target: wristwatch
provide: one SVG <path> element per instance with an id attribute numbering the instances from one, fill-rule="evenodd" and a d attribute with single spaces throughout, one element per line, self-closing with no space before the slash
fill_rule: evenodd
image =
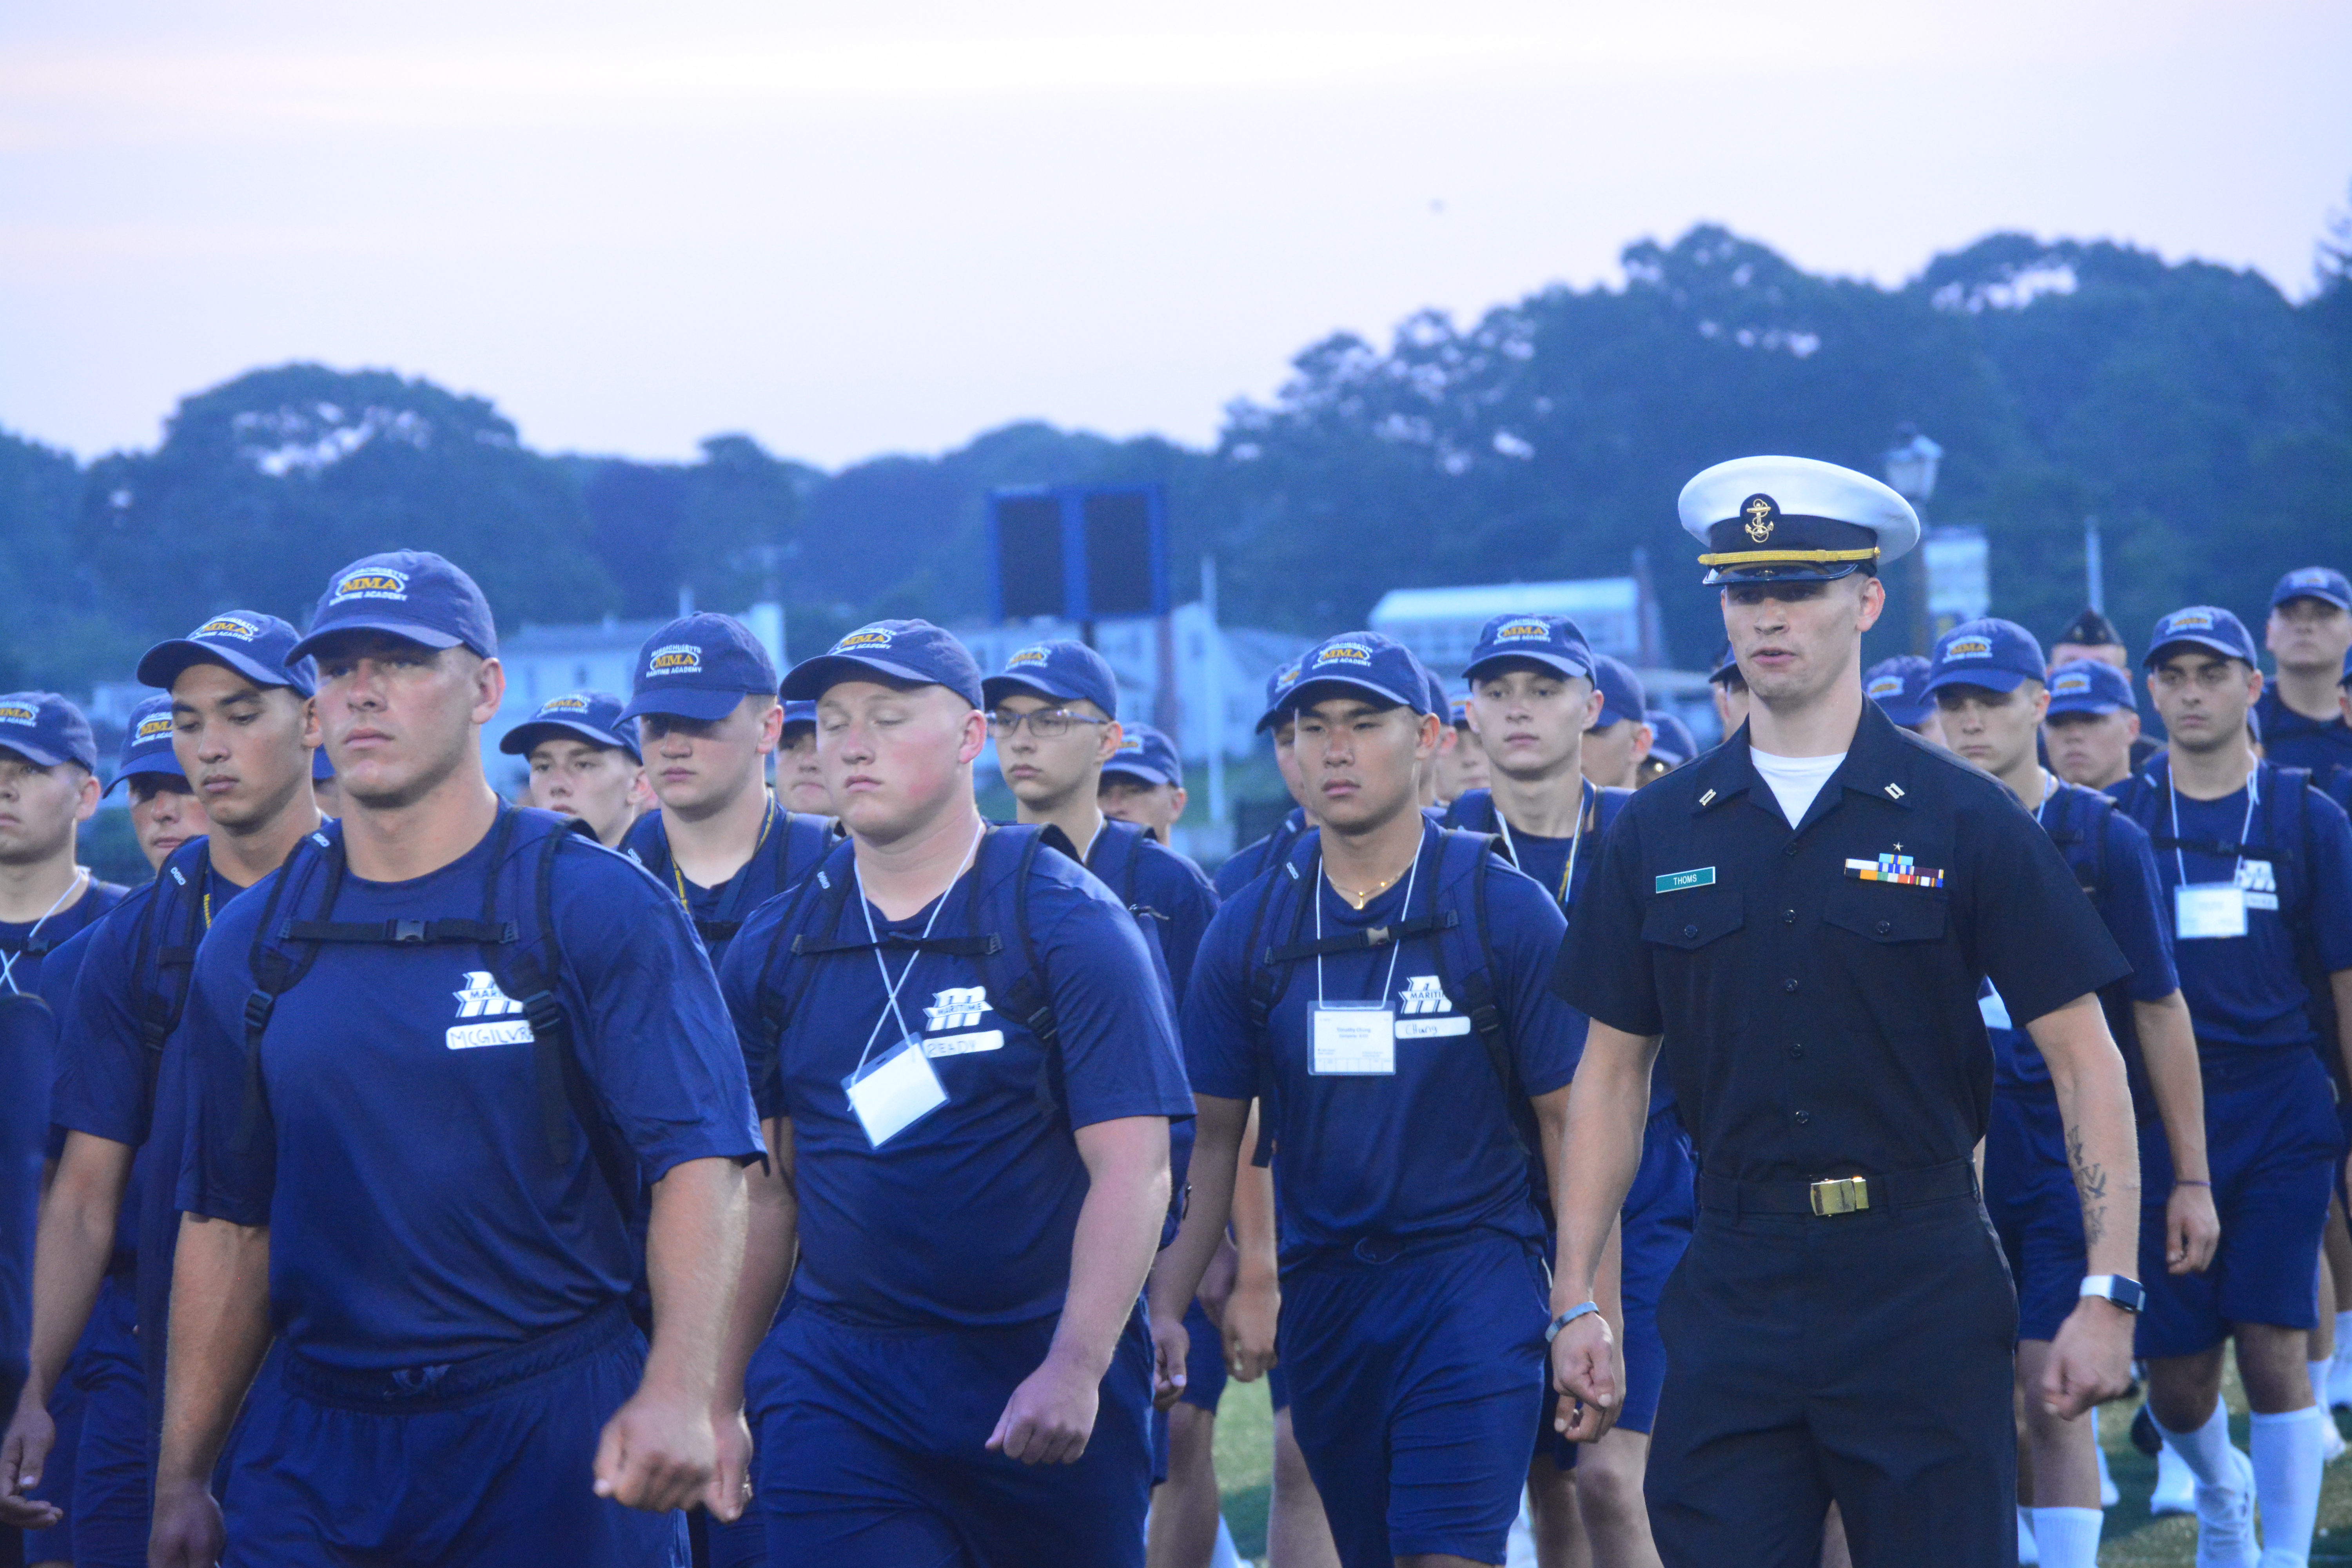
<path id="1" fill-rule="evenodd" d="M 2146 1289 L 2137 1281 L 2123 1275 L 2105 1274 L 2088 1276 L 2083 1280 L 2079 1291 L 2079 1297 L 2105 1299 L 2122 1310 L 2137 1314 L 2142 1310 L 2146 1300 Z"/>

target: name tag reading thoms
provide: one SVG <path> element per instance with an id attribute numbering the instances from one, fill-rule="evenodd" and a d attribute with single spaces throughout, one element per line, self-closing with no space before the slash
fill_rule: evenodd
<path id="1" fill-rule="evenodd" d="M 1321 1076 L 1393 1076 L 1395 1069 L 1395 1012 L 1385 1003 L 1325 1003 L 1311 1008 L 1310 1074 Z"/>
<path id="2" fill-rule="evenodd" d="M 875 1149 L 879 1149 L 892 1138 L 946 1102 L 948 1096 L 919 1040 L 909 1037 L 880 1057 L 869 1060 L 843 1081 L 849 1102 Z"/>
<path id="3" fill-rule="evenodd" d="M 2176 935 L 2179 940 L 2240 938 L 2248 934 L 2248 902 L 2245 890 L 2231 883 L 2182 884 L 2175 888 Z"/>

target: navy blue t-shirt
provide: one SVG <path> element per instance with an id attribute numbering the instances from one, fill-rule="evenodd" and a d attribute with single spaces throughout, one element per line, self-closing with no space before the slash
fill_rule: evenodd
<path id="1" fill-rule="evenodd" d="M 760 905 L 800 882 L 821 863 L 835 837 L 829 820 L 812 815 L 782 811 L 772 799 L 761 838 L 751 858 L 727 881 L 707 889 L 687 879 L 672 858 L 662 813 L 654 811 L 638 819 L 625 836 L 620 849 L 644 866 L 686 908 L 716 967 L 736 931 Z"/>
<path id="2" fill-rule="evenodd" d="M 1306 816 L 1302 807 L 1294 806 L 1275 833 L 1240 848 L 1216 869 L 1213 884 L 1220 900 L 1228 900 L 1267 867 L 1276 849 L 1286 849 L 1306 828 Z"/>
<path id="3" fill-rule="evenodd" d="M 1139 831 L 1132 863 L 1132 877 L 1117 876 L 1113 894 L 1149 912 L 1141 917 L 1153 920 L 1178 1005 L 1185 994 L 1200 942 L 1217 907 L 1218 897 L 1207 877 L 1188 859 L 1163 847 L 1147 832 Z M 1108 820 L 1088 849 L 1087 868 L 1112 884 L 1110 837 L 1116 826 Z"/>
<path id="4" fill-rule="evenodd" d="M 2247 935 L 2176 941 L 2174 952 L 2200 1046 L 2276 1047 L 2315 1044 L 2315 1031 L 2306 1009 L 2311 998 L 2297 957 L 2298 934 L 2310 940 L 2323 968 L 2331 973 L 2352 968 L 2352 823 L 2326 795 L 2306 787 L 2302 804 L 2307 825 L 2308 858 L 2302 870 L 2309 888 L 2285 889 L 2290 907 L 2283 910 L 2277 870 L 2269 860 L 2210 854 L 2189 847 L 2158 849 L 2155 857 L 2169 919 L 2176 887 L 2184 884 L 2235 884 L 2247 889 Z M 2136 795 L 2139 818 L 2156 839 L 2174 837 L 2172 811 L 2178 807 L 2178 838 L 2201 843 L 2270 845 L 2273 822 L 2292 819 L 2288 810 L 2273 810 L 2273 798 L 2284 781 L 2266 760 L 2257 765 L 2251 826 L 2246 789 L 2213 801 L 2194 800 L 2166 788 L 2168 775 L 2161 764 L 2144 776 L 2157 787 Z"/>
<path id="5" fill-rule="evenodd" d="M 278 998 L 262 1046 L 262 1134 L 246 1148 L 237 1136 L 246 1113 L 245 1003 L 255 988 L 250 952 L 268 898 L 255 895 L 219 911 L 201 948 L 184 1028 L 194 1119 L 178 1196 L 184 1210 L 270 1230 L 273 1315 L 291 1349 L 331 1366 L 375 1371 L 469 1360 L 562 1327 L 629 1293 L 639 1268 L 622 1205 L 578 1135 L 559 1174 L 549 1152 L 529 1028 L 473 947 L 320 944 L 309 973 Z M 688 1160 L 758 1158 L 761 1144 L 714 975 L 677 903 L 627 858 L 569 834 L 558 844 L 551 903 L 572 1053 L 601 1111 L 602 1135 L 624 1150 L 648 1185 Z M 309 917 L 344 922 L 479 917 L 497 831 L 449 866 L 408 882 L 379 883 L 347 875 L 332 909 Z M 520 833 L 507 850 L 536 868 L 540 847 Z"/>
<path id="6" fill-rule="evenodd" d="M 131 891 L 124 886 L 91 879 L 74 903 L 31 921 L 0 921 L 0 991 L 43 996 L 55 1010 L 62 1010 L 69 995 L 71 975 L 44 979 L 49 958 L 72 937 L 113 910 Z"/>
<path id="7" fill-rule="evenodd" d="M 140 1023 L 142 1000 L 160 984 L 154 958 L 163 939 L 148 937 L 144 928 L 157 906 L 162 885 L 152 881 L 131 891 L 114 913 L 79 940 L 84 951 L 72 996 L 62 1018 L 54 1119 L 61 1127 L 121 1143 L 138 1151 L 118 1222 L 112 1268 L 119 1272 L 130 1268 L 141 1247 L 142 1206 L 156 1205 L 162 1215 L 176 1214 L 172 1202 L 185 1140 L 184 1084 L 178 1082 L 178 1051 L 170 1040 L 160 1060 L 150 1056 Z M 218 912 L 244 889 L 212 867 L 207 857 L 199 906 Z M 136 974 L 143 944 L 150 973 Z"/>
<path id="8" fill-rule="evenodd" d="M 2105 837 L 2100 859 L 2100 889 L 2095 903 L 2133 973 L 2109 989 L 2131 1002 L 2157 1002 L 2180 988 L 2172 952 L 2169 896 L 2160 883 L 2147 835 L 2124 814 L 2108 806 L 2100 793 L 2063 783 L 2035 814 L 2046 829 L 2059 819 L 2096 825 Z M 2025 1030 L 2015 1026 L 1998 992 L 1987 979 L 1979 1004 L 1995 1052 L 1995 1087 L 2006 1092 L 2047 1093 L 2051 1084 L 2047 1064 Z"/>
<path id="9" fill-rule="evenodd" d="M 2265 760 L 2279 766 L 2305 768 L 2322 779 L 2336 766 L 2352 766 L 2352 728 L 2347 726 L 2339 711 L 2323 719 L 2313 719 L 2286 707 L 2275 684 L 2267 686 L 2254 705 Z"/>
<path id="10" fill-rule="evenodd" d="M 1501 1081 L 1455 996 L 1446 994 L 1431 935 L 1323 958 L 1319 991 L 1328 1002 L 1391 1001 L 1397 1008 L 1394 1076 L 1350 1077 L 1310 1073 L 1310 1016 L 1319 990 L 1315 960 L 1295 963 L 1264 1035 L 1250 1019 L 1251 939 L 1260 889 L 1222 906 L 1204 942 L 1183 1014 L 1187 1060 L 1198 1093 L 1244 1101 L 1272 1092 L 1278 1110 L 1275 1157 L 1282 1255 L 1286 1261 L 1370 1236 L 1410 1238 L 1494 1227 L 1538 1247 L 1546 1237 Z M 1522 1088 L 1532 1098 L 1570 1081 L 1585 1037 L 1585 1018 L 1548 986 L 1566 928 L 1557 903 L 1536 882 L 1497 862 L 1487 873 L 1488 937 L 1497 972 L 1491 977 Z M 1315 856 L 1302 849 L 1328 938 L 1431 913 L 1435 897 L 1440 833 L 1431 826 L 1413 872 L 1357 911 L 1329 888 Z M 1292 941 L 1288 925 L 1279 935 L 1260 931 L 1259 948 Z M 1311 911 L 1298 939 L 1314 938 Z"/>
<path id="11" fill-rule="evenodd" d="M 980 959 L 929 951 L 911 956 L 906 947 L 882 949 L 908 1028 L 919 1036 L 948 1100 L 875 1148 L 843 1088 L 866 1051 L 880 1056 L 903 1038 L 872 950 L 789 957 L 791 940 L 864 942 L 867 918 L 845 846 L 827 859 L 824 879 L 757 910 L 726 958 L 721 978 L 761 1115 L 792 1121 L 799 1215 L 798 1296 L 866 1321 L 900 1325 L 1009 1325 L 1056 1315 L 1065 1304 L 1076 1219 L 1090 1182 L 1071 1130 L 1129 1117 L 1190 1118 L 1193 1108 L 1160 979 L 1136 921 L 1099 881 L 1056 850 L 1038 849 L 1027 894 L 1030 934 L 1057 1029 L 1059 1110 L 1040 1103 L 1046 1047 L 1002 1005 Z M 871 910 L 874 931 L 884 936 L 999 936 L 1013 963 L 1023 949 L 1013 918 L 1012 868 L 982 863 L 921 911 L 896 922 Z M 761 986 L 785 985 L 794 1011 L 772 1048 L 761 1011 Z M 824 917 L 845 881 L 832 931 Z"/>

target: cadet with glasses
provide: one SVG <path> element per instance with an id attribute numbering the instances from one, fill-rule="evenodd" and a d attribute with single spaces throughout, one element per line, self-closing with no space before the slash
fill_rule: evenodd
<path id="1" fill-rule="evenodd" d="M 735 1391 L 757 1345 L 758 1498 L 775 1568 L 1068 1563 L 1140 1567 L 1150 1486 L 1150 1351 L 1138 1301 L 1170 1201 L 1168 1121 L 1192 1113 L 1160 975 L 1133 917 L 1034 826 L 990 826 L 977 815 L 971 769 L 987 736 L 980 674 L 961 645 L 929 622 L 891 620 L 863 627 L 790 672 L 786 699 L 816 701 L 827 784 L 848 837 L 794 892 L 757 910 L 725 961 L 725 988 L 764 1122 L 772 1162 L 754 1182 L 751 1239 L 722 1385 Z M 795 1306 L 774 1316 L 788 1279 Z"/>
<path id="2" fill-rule="evenodd" d="M 680 617 L 655 633 L 641 648 L 632 697 L 617 721 L 637 724 L 649 786 L 661 805 L 632 827 L 624 846 L 686 909 L 715 964 L 751 910 L 809 874 L 832 841 L 831 827 L 822 819 L 781 808 L 765 782 L 766 761 L 778 745 L 782 721 L 774 668 L 764 647 L 740 622 L 723 615 L 705 613 Z"/>
<path id="3" fill-rule="evenodd" d="M 2141 1121 L 2142 1171 L 2168 1167 L 2179 1173 L 2170 1191 L 2147 1209 L 2149 1243 L 2168 1275 L 2196 1273 L 2210 1264 L 2219 1233 L 2206 1155 L 2203 1096 L 2189 1011 L 2179 986 L 2154 857 L 2146 834 L 2099 792 L 2065 783 L 2036 761 L 2035 734 L 2046 703 L 2042 649 L 2021 625 L 1983 618 L 1959 625 L 1938 638 L 1923 689 L 1940 712 L 1947 747 L 2000 780 L 2052 837 L 2132 966 L 2131 978 L 2102 992 L 2101 1003 L 2129 1069 Z M 2069 1166 L 2058 1100 L 2047 1065 L 1990 982 L 1979 1002 L 1995 1053 L 1995 1093 L 1983 1156 L 1985 1195 L 2021 1298 L 2017 1374 L 2030 1461 L 2030 1528 L 2042 1568 L 2095 1568 L 2103 1519 L 2095 1419 L 2059 1420 L 2034 1395 L 2086 1270 L 2081 1202 Z M 2163 1155 L 2145 1150 L 2151 1140 L 2168 1144 Z"/>
<path id="4" fill-rule="evenodd" d="M 2263 689 L 2251 635 L 2230 611 L 2202 605 L 2176 611 L 2158 621 L 2147 658 L 2151 695 L 2168 734 L 2168 752 L 2112 793 L 2153 840 L 2203 1074 L 2210 1167 L 2222 1237 L 2211 1268 L 2200 1275 L 2154 1276 L 2138 1338 L 2155 1422 L 2196 1477 L 2200 1560 L 2225 1563 L 2253 1555 L 2253 1508 L 2260 1506 L 2267 1564 L 2306 1562 L 2318 1508 L 2325 1436 L 2306 1363 L 2307 1334 L 2317 1323 L 2314 1273 L 2342 1147 L 2324 1055 L 2352 1063 L 2352 826 L 2300 773 L 2254 757 L 2247 738 L 2247 714 Z M 2232 1340 L 2252 1412 L 2251 1462 L 2231 1446 L 2221 1391 L 2224 1342 Z M 2162 1193 L 2172 1177 L 2149 1142 L 2147 1193 Z M 2319 1026 L 2332 1002 L 2331 1038 Z"/>
<path id="5" fill-rule="evenodd" d="M 2095 992 L 2129 971 L 2055 847 L 1999 784 L 1896 727 L 1862 691 L 1861 639 L 1885 605 L 1877 569 L 1916 545 L 1920 526 L 1908 503 L 1875 479 L 1811 459 L 1767 456 L 1715 466 L 1685 487 L 1678 510 L 1723 595 L 1723 618 L 1754 700 L 1745 732 L 1633 796 L 1604 845 L 1602 864 L 1561 953 L 1559 985 L 1592 1020 L 1570 1104 L 1554 1376 L 1580 1400 L 1612 1399 L 1618 1385 L 1606 1326 L 1585 1307 L 1609 1234 L 1636 1173 L 1659 1046 L 1701 1166 L 1698 1226 L 1657 1314 L 1669 1362 L 1645 1474 L 1653 1537 L 1671 1568 L 1814 1563 L 1832 1501 L 1859 1568 L 1922 1563 L 2000 1568 L 2015 1562 L 2014 1290 L 1977 1193 L 1970 1153 L 1987 1128 L 1991 1068 L 1976 998 L 1990 975 L 2048 1063 L 2076 1170 L 2093 1274 L 2056 1338 L 2040 1397 L 2070 1418 L 2127 1387 L 2138 1184 L 2127 1079 Z"/>
<path id="6" fill-rule="evenodd" d="M 651 799 L 634 729 L 620 719 L 623 700 L 606 692 L 579 691 L 552 698 L 499 741 L 501 753 L 526 757 L 530 771 L 525 804 L 585 823 L 600 844 L 617 849 Z"/>
<path id="7" fill-rule="evenodd" d="M 1152 1319 L 1164 1365 L 1186 1352 L 1181 1309 L 1224 1233 L 1247 1107 L 1260 1100 L 1280 1203 L 1283 1300 L 1279 1346 L 1297 1436 L 1348 1568 L 1500 1562 L 1528 1472 L 1544 1399 L 1545 1230 L 1528 1163 L 1540 1157 L 1555 1172 L 1560 1118 L 1582 1022 L 1545 984 L 1565 923 L 1548 891 L 1498 860 L 1486 837 L 1439 829 L 1418 811 L 1418 782 L 1444 723 L 1412 657 L 1387 637 L 1363 631 L 1318 644 L 1283 704 L 1296 716 L 1298 760 L 1318 825 L 1279 864 L 1223 906 L 1205 942 L 1185 1012 L 1186 1046 L 1202 1112 L 1191 1205 L 1167 1266 L 1154 1277 Z M 1597 1436 L 1596 1411 L 1572 1435 Z"/>
<path id="8" fill-rule="evenodd" d="M 758 1160 L 757 1129 L 713 973 L 674 896 L 557 817 L 501 804 L 482 773 L 481 727 L 496 716 L 504 686 L 489 609 L 471 578 L 437 554 L 402 551 L 367 558 L 334 575 L 294 657 L 317 656 L 319 721 L 345 791 L 345 817 L 304 838 L 264 893 L 221 910 L 199 952 L 184 1026 L 195 1115 L 178 1195 L 182 1220 L 151 1562 L 159 1568 L 381 1561 L 497 1564 L 682 1564 L 685 1508 L 699 1502 L 730 1518 L 744 1505 L 745 1435 L 717 1396 L 717 1362 L 743 1247 L 743 1163 Z M 274 1333 L 281 1394 L 245 1420 L 220 1506 L 210 1494 L 214 1466 Z M 651 1283 L 654 1336 L 648 1350 L 627 1310 L 641 1268 Z M 650 1194 L 642 1256 L 630 1220 Z"/>

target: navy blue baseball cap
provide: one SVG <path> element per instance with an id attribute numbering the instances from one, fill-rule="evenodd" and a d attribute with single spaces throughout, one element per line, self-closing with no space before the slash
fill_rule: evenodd
<path id="1" fill-rule="evenodd" d="M 1670 768 L 1682 766 L 1698 754 L 1697 743 L 1690 729 L 1675 714 L 1663 710 L 1652 710 L 1644 716 L 1653 730 L 1654 739 L 1649 757 L 1666 763 Z"/>
<path id="2" fill-rule="evenodd" d="M 1638 723 L 1645 721 L 1646 694 L 1641 682 L 1631 668 L 1611 656 L 1593 655 L 1591 679 L 1603 697 L 1602 710 L 1591 727 L 1598 730 L 1626 720 Z"/>
<path id="3" fill-rule="evenodd" d="M 1118 718 L 1118 681 L 1110 667 L 1098 652 L 1077 640 L 1059 639 L 1028 645 L 1011 655 L 1003 670 L 982 682 L 983 705 L 993 708 L 1009 695 L 1028 695 L 1053 702 L 1090 701 L 1108 718 Z"/>
<path id="4" fill-rule="evenodd" d="M 1466 696 L 1455 695 L 1448 700 L 1448 710 L 1451 723 L 1454 728 L 1465 730 L 1470 727 L 1468 710 L 1470 700 Z"/>
<path id="5" fill-rule="evenodd" d="M 1168 735 L 1152 725 L 1137 722 L 1123 726 L 1123 735 L 1118 750 L 1103 769 L 1103 777 L 1124 776 L 1152 785 L 1181 784 L 1184 774 L 1175 746 Z"/>
<path id="6" fill-rule="evenodd" d="M 2210 605 L 2193 605 L 2170 613 L 2158 620 L 2142 668 L 2154 668 L 2168 653 L 2183 646 L 2194 646 L 2256 666 L 2257 657 L 2252 637 L 2237 616 L 2225 608 Z"/>
<path id="7" fill-rule="evenodd" d="M 1284 700 L 1300 678 L 1304 663 L 1303 657 L 1286 661 L 1270 673 L 1265 683 L 1265 707 L 1255 726 L 1255 731 L 1265 731 L 1279 727 L 1285 716 Z"/>
<path id="8" fill-rule="evenodd" d="M 680 617 L 659 629 L 643 645 L 633 678 L 632 697 L 618 713 L 616 723 L 646 714 L 667 715 L 704 721 L 717 721 L 734 711 L 747 695 L 775 696 L 779 683 L 775 668 L 763 645 L 741 622 L 727 615 L 705 612 Z"/>
<path id="9" fill-rule="evenodd" d="M 1444 681 L 1424 665 L 1422 669 L 1429 698 L 1429 706 L 1426 710 L 1436 714 L 1450 723 L 1452 719 L 1452 702 L 1445 689 Z"/>
<path id="10" fill-rule="evenodd" d="M 2027 681 L 2044 681 L 2048 668 L 2040 644 L 2031 632 L 2015 622 L 1989 616 L 1962 623 L 1937 637 L 1930 660 L 1930 670 L 1922 693 L 1928 696 L 1943 689 L 1966 686 L 2000 692 L 2012 691 Z"/>
<path id="11" fill-rule="evenodd" d="M 2136 710 L 2136 704 L 2126 673 L 2105 660 L 2079 659 L 2062 664 L 2049 673 L 2051 700 L 2048 714 L 2078 713 L 2103 714 Z"/>
<path id="12" fill-rule="evenodd" d="M 1369 631 L 1355 631 L 1323 640 L 1303 656 L 1297 680 L 1279 700 L 1278 710 L 1286 715 L 1321 700 L 1345 696 L 1369 697 L 1385 705 L 1407 707 L 1416 713 L 1432 712 L 1432 692 L 1427 674 L 1409 650 L 1387 636 Z"/>
<path id="13" fill-rule="evenodd" d="M 128 720 L 115 774 L 106 786 L 107 793 L 134 775 L 159 774 L 184 780 L 185 775 L 173 747 L 173 726 L 171 697 L 166 693 L 144 699 L 132 709 Z"/>
<path id="14" fill-rule="evenodd" d="M 788 741 L 796 728 L 805 727 L 813 731 L 817 723 L 816 704 L 812 700 L 793 700 L 783 703 L 782 734 Z"/>
<path id="15" fill-rule="evenodd" d="M 601 691 L 580 691 L 557 696 L 543 703 L 530 718 L 509 731 L 500 741 L 499 749 L 504 754 L 526 756 L 534 747 L 550 739 L 572 739 L 625 752 L 633 760 L 642 762 L 641 749 L 630 728 L 620 719 L 624 705 L 619 696 Z"/>
<path id="16" fill-rule="evenodd" d="M 336 633 L 358 630 L 381 631 L 436 649 L 463 646 L 483 658 L 497 658 L 498 647 L 494 620 L 485 596 L 471 576 L 444 557 L 432 552 L 395 551 L 366 556 L 336 574 L 313 611 L 310 631 L 286 653 L 289 661 L 314 656 L 321 640 Z"/>
<path id="17" fill-rule="evenodd" d="M 2270 602 L 2273 608 L 2298 598 L 2316 599 L 2342 609 L 2352 610 L 2352 584 L 2342 572 L 2331 568 L 2315 566 L 2294 570 L 2283 576 L 2274 587 Z"/>
<path id="18" fill-rule="evenodd" d="M 0 751 L 14 753 L 41 767 L 51 767 L 70 760 L 95 775 L 99 755 L 92 731 L 82 710 L 60 694 L 46 691 L 24 691 L 0 696 Z"/>
<path id="19" fill-rule="evenodd" d="M 902 686 L 940 685 L 961 696 L 975 709 L 985 707 L 982 673 L 967 649 L 947 631 L 920 618 L 876 621 L 847 635 L 825 653 L 795 665 L 782 681 L 782 696 L 788 700 L 817 700 L 830 686 L 847 680 L 874 679 Z"/>
<path id="20" fill-rule="evenodd" d="M 1894 722 L 1907 729 L 1923 724 L 1935 707 L 1927 695 L 1927 683 L 1934 666 L 1927 657 L 1907 654 L 1890 657 L 1871 667 L 1865 673 L 1864 682 L 1865 696 L 1876 702 Z"/>
<path id="21" fill-rule="evenodd" d="M 1709 683 L 1725 683 L 1737 679 L 1744 683 L 1744 677 L 1738 667 L 1735 652 L 1727 638 L 1722 645 L 1709 675 Z"/>
<path id="22" fill-rule="evenodd" d="M 247 677 L 259 686 L 289 688 L 306 697 L 315 692 L 315 669 L 310 658 L 290 656 L 300 637 L 290 624 L 276 616 L 246 610 L 233 610 L 212 616 L 185 637 L 162 642 L 143 654 L 134 674 L 141 684 L 168 689 L 184 670 L 197 663 L 216 663 Z"/>
<path id="23" fill-rule="evenodd" d="M 1591 679 L 1594 658 L 1581 631 L 1570 618 L 1555 615 L 1517 615 L 1494 617 L 1486 624 L 1465 671 L 1465 679 L 1475 683 L 1483 674 L 1514 661 L 1527 662 L 1565 676 Z"/>

